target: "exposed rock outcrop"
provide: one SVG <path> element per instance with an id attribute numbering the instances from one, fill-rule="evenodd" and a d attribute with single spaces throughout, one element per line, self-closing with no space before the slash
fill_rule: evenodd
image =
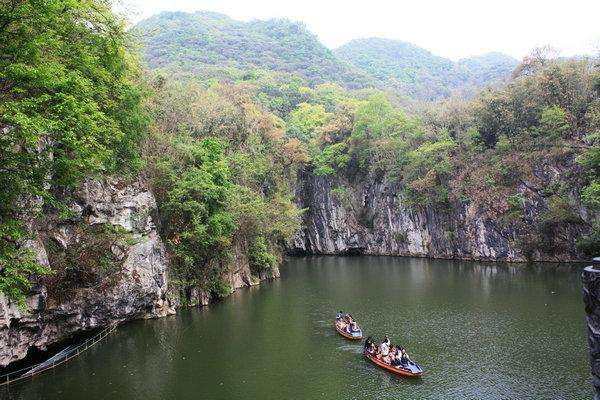
<path id="1" fill-rule="evenodd" d="M 0 365 L 4 366 L 25 357 L 30 348 L 44 350 L 51 345 L 81 332 L 106 326 L 112 323 L 139 318 L 150 318 L 163 316 L 174 312 L 167 299 L 167 260 L 164 246 L 156 230 L 155 217 L 156 206 L 153 195 L 138 183 L 122 186 L 114 182 L 104 183 L 88 180 L 73 195 L 74 200 L 68 205 L 73 215 L 67 220 L 59 222 L 52 216 L 41 221 L 29 221 L 35 238 L 26 244 L 36 255 L 39 263 L 50 266 L 48 245 L 53 243 L 61 249 L 68 249 L 83 240 L 78 227 L 87 227 L 102 224 L 121 228 L 120 232 L 128 237 L 129 241 L 119 240 L 109 250 L 118 262 L 115 269 L 95 285 L 74 288 L 67 299 L 60 299 L 52 295 L 43 281 L 34 286 L 27 300 L 28 310 L 24 311 L 0 295 Z"/>
<path id="2" fill-rule="evenodd" d="M 185 300 L 168 282 L 168 255 L 157 229 L 158 215 L 154 195 L 140 183 L 106 182 L 87 180 L 70 196 L 72 200 L 68 205 L 70 217 L 61 220 L 55 214 L 36 220 L 23 218 L 34 238 L 23 244 L 32 250 L 40 264 L 53 267 L 57 274 L 45 278 L 34 284 L 27 299 L 27 311 L 23 310 L 0 294 L 0 368 L 25 357 L 31 349 L 46 350 L 49 346 L 67 339 L 79 333 L 134 319 L 160 317 L 175 313 L 175 309 L 181 305 L 206 305 L 212 300 L 210 294 L 199 288 L 193 288 Z M 261 280 L 280 276 L 278 269 L 256 275 L 251 272 L 246 252 L 239 248 L 233 248 L 233 257 L 227 270 L 226 280 L 231 290 L 258 284 Z M 69 264 L 85 265 L 79 268 L 86 279 L 78 282 L 64 294 L 65 273 L 60 276 L 65 253 L 72 255 Z M 87 261 L 77 255 L 78 250 L 98 258 Z M 42 206 L 39 199 L 29 199 L 29 209 Z M 110 240 L 99 240 L 98 235 L 108 235 Z"/>
<path id="3" fill-rule="evenodd" d="M 393 255 L 459 259 L 518 261 L 534 260 L 539 261 L 568 261 L 583 258 L 576 248 L 574 239 L 553 243 L 549 252 L 538 246 L 527 246 L 526 240 L 534 228 L 530 226 L 529 231 L 523 232 L 511 224 L 503 223 L 475 205 L 456 204 L 444 207 L 426 206 L 407 206 L 402 196 L 401 186 L 387 180 L 382 173 L 350 177 L 344 174 L 328 177 L 319 177 L 304 171 L 297 188 L 296 197 L 298 206 L 306 210 L 301 230 L 289 247 L 290 253 Z M 546 200 L 525 184 L 518 189 L 533 199 L 526 202 L 524 212 L 534 219 L 548 209 Z M 577 238 L 585 226 L 573 224 L 560 227 L 562 236 L 568 238 Z M 585 210 L 581 208 L 579 217 L 583 220 L 588 217 Z"/>

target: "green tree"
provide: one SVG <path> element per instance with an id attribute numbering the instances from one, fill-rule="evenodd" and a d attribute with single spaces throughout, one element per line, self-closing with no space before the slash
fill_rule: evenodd
<path id="1" fill-rule="evenodd" d="M 168 159 L 158 165 L 167 180 L 167 184 L 170 188 L 166 194 L 166 199 L 161 208 L 162 216 L 165 220 L 164 229 L 170 248 L 175 256 L 174 266 L 181 284 L 186 289 L 194 285 L 203 286 L 207 281 L 209 290 L 220 287 L 219 273 L 213 261 L 218 261 L 231 244 L 231 235 L 235 227 L 235 218 L 228 210 L 231 184 L 227 162 L 224 157 L 222 144 L 214 139 L 205 139 L 188 144 L 182 149 L 188 157 L 189 164 L 182 170 L 177 170 Z M 222 294 L 219 289 L 215 294 Z"/>
<path id="2" fill-rule="evenodd" d="M 290 114 L 288 126 L 288 136 L 295 137 L 306 143 L 310 143 L 312 141 L 316 128 L 323 126 L 330 116 L 326 111 L 323 105 L 317 104 L 302 103 Z"/>
<path id="3" fill-rule="evenodd" d="M 135 169 L 142 165 L 136 146 L 146 131 L 148 119 L 141 106 L 143 91 L 138 83 L 138 71 L 135 59 L 126 51 L 127 43 L 123 22 L 111 14 L 110 3 L 104 0 L 6 0 L 0 7 L 0 147 L 0 232 L 0 284 L 3 292 L 21 301 L 29 286 L 24 283 L 30 275 L 45 271 L 18 254 L 27 233 L 18 221 L 17 214 L 21 212 L 27 196 L 42 198 L 47 204 L 57 205 L 50 193 L 76 185 L 83 176 L 96 172 Z M 21 283 L 15 286 L 7 271 Z M 28 210 L 30 217 L 35 210 Z"/>
<path id="4" fill-rule="evenodd" d="M 556 140 L 563 139 L 565 134 L 570 126 L 565 112 L 558 104 L 553 106 L 544 108 L 541 114 L 538 128 L 539 136 L 550 138 L 552 140 Z"/>

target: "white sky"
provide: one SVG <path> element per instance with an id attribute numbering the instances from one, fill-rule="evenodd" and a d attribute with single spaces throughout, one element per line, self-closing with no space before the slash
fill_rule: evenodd
<path id="1" fill-rule="evenodd" d="M 549 45 L 559 50 L 562 57 L 578 54 L 598 54 L 600 50 L 600 0 L 445 0 L 394 0 L 297 0 L 293 1 L 281 0 L 116 0 L 126 5 L 130 20 L 134 23 L 153 14 L 163 11 L 187 11 L 206 10 L 220 12 L 239 20 L 264 19 L 276 17 L 283 17 L 302 22 L 328 47 L 334 48 L 356 38 L 377 36 L 408 41 L 420 46 L 438 55 L 453 59 L 481 54 L 491 51 L 500 51 L 520 59 L 536 46 Z"/>

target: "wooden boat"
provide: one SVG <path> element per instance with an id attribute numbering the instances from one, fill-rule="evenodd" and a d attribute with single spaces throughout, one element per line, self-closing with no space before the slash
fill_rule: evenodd
<path id="1" fill-rule="evenodd" d="M 362 330 L 360 330 L 356 332 L 351 333 L 346 331 L 346 330 L 339 328 L 334 319 L 334 326 L 336 330 L 339 334 L 347 339 L 352 340 L 361 340 L 362 338 Z"/>
<path id="2" fill-rule="evenodd" d="M 390 372 L 400 376 L 411 377 L 420 377 L 423 373 L 423 371 L 419 365 L 413 362 L 406 366 L 400 366 L 396 367 L 379 360 L 375 357 L 370 356 L 366 351 L 363 353 L 365 357 L 378 366 Z"/>

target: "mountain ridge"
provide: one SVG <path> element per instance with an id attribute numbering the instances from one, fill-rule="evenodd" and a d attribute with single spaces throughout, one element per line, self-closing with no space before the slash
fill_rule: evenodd
<path id="1" fill-rule="evenodd" d="M 208 11 L 160 13 L 141 21 L 133 29 L 141 36 L 143 57 L 150 69 L 166 69 L 205 77 L 221 77 L 254 68 L 301 76 L 311 87 L 326 82 L 336 82 L 350 89 L 359 89 L 369 87 L 396 91 L 413 99 L 429 101 L 446 98 L 456 93 L 470 95 L 483 86 L 507 79 L 518 61 L 497 51 L 477 56 L 463 58 L 455 62 L 408 42 L 374 37 L 355 39 L 337 48 L 329 49 L 302 23 L 283 18 L 262 20 L 238 21 L 224 14 Z"/>
<path id="2" fill-rule="evenodd" d="M 405 41 L 374 37 L 352 40 L 344 45 L 333 49 L 333 53 L 341 60 L 348 62 L 374 76 L 380 81 L 405 92 L 410 96 L 422 100 L 434 100 L 447 97 L 457 92 L 469 95 L 485 85 L 508 79 L 517 64 L 517 60 L 500 52 L 491 52 L 481 55 L 463 58 L 455 62 L 449 59 L 434 54 L 430 51 Z"/>

